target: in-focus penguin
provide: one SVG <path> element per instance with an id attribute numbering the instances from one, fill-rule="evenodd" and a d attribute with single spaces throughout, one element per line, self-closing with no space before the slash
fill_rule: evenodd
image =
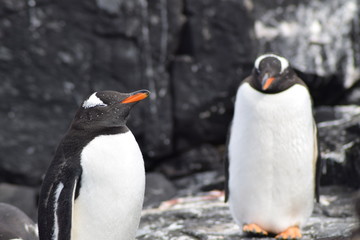
<path id="1" fill-rule="evenodd" d="M 53 160 L 46 174 L 40 194 L 38 215 L 39 232 L 40 240 L 97 240 L 102 239 L 113 240 L 122 239 L 126 240 L 135 238 L 136 231 L 138 227 L 143 202 L 145 183 L 145 174 L 142 153 L 131 131 L 127 128 L 126 123 L 130 111 L 137 102 L 146 98 L 150 93 L 146 90 L 142 90 L 127 94 L 111 91 L 95 92 L 84 102 L 77 112 L 73 121 L 66 135 L 59 144 Z"/>
<path id="2" fill-rule="evenodd" d="M 312 112 L 312 101 L 308 90 L 304 82 L 298 77 L 285 58 L 272 54 L 265 54 L 256 59 L 252 74 L 243 81 L 237 90 L 233 119 L 229 134 L 226 167 L 226 192 L 225 201 L 229 202 L 230 211 L 233 217 L 245 233 L 252 233 L 266 235 L 270 233 L 281 239 L 293 239 L 301 237 L 300 228 L 312 213 L 315 194 L 318 199 L 319 165 L 317 143 L 317 131 Z"/>
<path id="3" fill-rule="evenodd" d="M 38 240 L 38 233 L 36 224 L 22 211 L 16 207 L 9 204 L 4 203 L 0 203 L 0 240 Z"/>

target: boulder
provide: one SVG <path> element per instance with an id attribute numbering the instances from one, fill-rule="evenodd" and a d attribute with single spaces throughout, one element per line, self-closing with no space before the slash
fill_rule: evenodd
<path id="1" fill-rule="evenodd" d="M 0 202 L 10 204 L 18 208 L 22 211 L 34 221 L 37 222 L 37 207 L 38 189 L 33 188 L 24 186 L 15 185 L 11 184 L 1 183 L 0 186 Z"/>
<path id="2" fill-rule="evenodd" d="M 254 46 L 251 35 L 254 22 L 242 1 L 219 1 L 215 0 L 197 1 L 186 0 L 184 12 L 187 20 L 183 28 L 183 33 L 178 52 L 172 64 L 171 73 L 171 79 L 173 88 L 174 134 L 178 142 L 185 143 L 191 145 L 205 142 L 218 144 L 225 142 L 228 125 L 231 119 L 233 106 L 232 99 L 241 80 L 250 73 L 255 55 Z"/>
<path id="3" fill-rule="evenodd" d="M 200 193 L 200 192 L 204 192 L 214 190 L 223 190 L 224 186 L 225 178 L 223 172 L 218 169 L 217 171 L 213 170 L 214 171 L 208 171 L 196 173 L 188 176 L 183 177 L 173 180 L 174 185 L 176 186 L 178 190 L 176 196 L 179 197 L 190 196 L 194 196 Z"/>
<path id="4" fill-rule="evenodd" d="M 58 143 L 64 134 L 72 119 L 77 108 L 86 97 L 93 92 L 107 89 L 129 92 L 140 89 L 149 89 L 152 93 L 147 103 L 137 106 L 132 115 L 129 124 L 142 147 L 145 156 L 156 159 L 170 154 L 172 150 L 172 115 L 169 76 L 167 69 L 169 57 L 177 46 L 183 18 L 181 1 L 153 1 L 150 5 L 146 0 L 128 1 L 111 0 L 107 1 L 58 1 L 40 0 L 23 2 L 23 1 L 0 1 L 0 59 L 1 63 L 0 76 L 0 111 L 2 115 L 0 126 L 7 126 L 0 129 L 0 181 L 36 186 L 41 183 L 41 179 L 49 164 Z"/>
<path id="5" fill-rule="evenodd" d="M 159 173 L 147 173 L 146 176 L 146 184 L 144 200 L 144 208 L 147 208 L 157 206 L 163 201 L 170 199 L 176 195 L 177 191 L 177 190 L 173 183 L 168 180 L 165 176 Z"/>
<path id="6" fill-rule="evenodd" d="M 360 187 L 360 164 L 359 160 L 360 152 L 360 141 L 359 137 L 360 129 L 360 107 L 353 105 L 351 106 L 322 107 L 316 108 L 316 113 L 315 115 L 318 121 L 318 129 L 321 157 L 323 162 L 321 182 L 325 185 L 334 184 L 342 184 L 357 188 Z"/>
<path id="7" fill-rule="evenodd" d="M 177 179 L 183 177 L 189 176 L 196 173 L 200 172 L 204 172 L 214 170 L 222 170 L 223 163 L 222 160 L 222 154 L 221 149 L 214 146 L 210 144 L 205 144 L 186 150 L 185 149 L 181 151 L 173 157 L 167 159 L 166 163 L 162 164 L 155 170 L 161 172 L 171 179 Z"/>

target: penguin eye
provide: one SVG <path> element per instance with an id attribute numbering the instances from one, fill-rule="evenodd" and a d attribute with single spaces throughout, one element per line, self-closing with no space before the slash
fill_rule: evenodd
<path id="1" fill-rule="evenodd" d="M 94 107 L 103 108 L 109 106 L 106 104 L 100 104 Z"/>

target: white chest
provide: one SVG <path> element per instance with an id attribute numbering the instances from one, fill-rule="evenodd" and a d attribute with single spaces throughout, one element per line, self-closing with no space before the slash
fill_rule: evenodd
<path id="1" fill-rule="evenodd" d="M 314 188 L 314 131 L 310 97 L 306 88 L 297 84 L 283 92 L 276 94 L 262 94 L 251 88 L 249 84 L 245 83 L 238 90 L 235 106 L 235 110 L 229 144 L 229 158 L 230 172 L 229 185 L 230 193 L 229 200 L 231 212 L 239 224 L 248 223 L 257 223 L 270 230 L 278 231 L 289 226 L 302 224 L 312 211 Z"/>
<path id="2" fill-rule="evenodd" d="M 112 135 L 106 135 L 97 137 L 86 146 L 82 153 L 81 165 L 83 170 L 81 178 L 81 186 L 79 195 L 74 204 L 73 216 L 72 239 L 80 240 L 85 239 L 89 240 L 94 239 L 134 239 L 135 234 L 139 223 L 143 200 L 145 184 L 145 178 L 144 165 L 142 155 L 137 143 L 132 133 L 129 130 L 127 133 Z"/>

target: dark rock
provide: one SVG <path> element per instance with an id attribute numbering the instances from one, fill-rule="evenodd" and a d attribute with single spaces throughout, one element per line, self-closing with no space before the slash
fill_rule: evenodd
<path id="1" fill-rule="evenodd" d="M 228 126 L 232 116 L 233 103 L 229 97 L 229 91 L 235 94 L 234 87 L 238 85 L 242 76 L 238 76 L 239 79 L 235 78 L 227 78 L 224 76 L 217 76 L 213 75 L 213 67 L 209 65 L 197 64 L 189 56 L 175 59 L 173 68 L 174 88 L 174 108 L 175 126 L 174 133 L 178 139 L 178 144 L 183 144 L 186 146 L 177 146 L 177 148 L 189 148 L 195 144 L 199 144 L 205 142 L 220 143 L 225 142 Z M 206 71 L 212 71 L 207 74 Z M 215 92 L 211 89 L 217 89 Z M 228 80 L 227 84 L 224 79 Z"/>
<path id="2" fill-rule="evenodd" d="M 222 157 L 218 148 L 216 148 L 212 145 L 208 144 L 205 144 L 198 147 L 190 149 L 190 150 L 178 153 L 174 158 L 167 159 L 167 161 L 158 167 L 156 170 L 161 172 L 165 174 L 168 178 L 173 179 L 180 178 L 185 176 L 189 176 L 195 173 L 200 172 L 215 170 L 222 170 Z"/>
<path id="3" fill-rule="evenodd" d="M 13 185 L 11 184 L 1 183 L 0 186 L 0 202 L 7 203 L 19 208 L 20 209 L 25 213 L 32 219 L 35 221 L 37 220 L 37 205 L 38 189 L 22 186 Z"/>
<path id="4" fill-rule="evenodd" d="M 194 197 L 188 197 L 175 200 L 165 203 L 158 208 L 144 210 L 137 236 L 138 240 L 152 239 L 156 239 L 160 240 L 165 239 L 222 239 L 232 240 L 239 239 L 251 239 L 239 234 L 239 228 L 235 223 L 231 216 L 227 206 L 217 192 L 212 192 L 205 195 L 201 193 Z M 354 212 L 350 210 L 353 206 L 355 193 L 345 189 L 336 187 L 322 188 L 321 204 L 317 204 L 314 213 L 307 222 L 303 229 L 304 239 L 348 239 L 352 232 L 357 226 L 358 222 Z M 324 214 L 327 210 L 328 214 Z"/>
<path id="5" fill-rule="evenodd" d="M 126 92 L 146 88 L 153 92 L 147 104 L 140 106 L 133 113 L 129 124 L 141 145 L 145 156 L 157 159 L 170 154 L 172 150 L 173 130 L 169 75 L 167 69 L 169 58 L 177 46 L 183 19 L 181 1 L 152 1 L 151 6 L 144 0 L 130 1 L 76 1 L 52 1 L 48 0 L 24 1 L 0 1 L 0 38 L 1 42 L 0 51 L 0 111 L 3 116 L 0 120 L 1 126 L 7 126 L 0 129 L 0 150 L 1 154 L 0 181 L 38 186 L 58 143 L 65 132 L 79 105 L 84 98 L 94 91 L 110 89 Z"/>
<path id="6" fill-rule="evenodd" d="M 358 105 L 360 102 L 360 84 L 358 81 L 357 84 L 356 84 L 346 91 L 343 95 L 339 102 L 339 104 L 344 105 L 351 104 Z"/>
<path id="7" fill-rule="evenodd" d="M 320 123 L 322 122 L 338 120 L 338 119 L 342 118 L 342 115 L 337 113 L 333 107 L 327 106 L 321 106 L 323 107 L 319 107 L 315 108 L 314 115 L 314 116 L 316 123 Z"/>
<path id="8" fill-rule="evenodd" d="M 158 173 L 147 173 L 146 176 L 146 185 L 144 201 L 144 206 L 145 208 L 152 207 L 156 205 L 158 205 L 163 201 L 167 200 L 175 196 L 176 192 L 176 189 L 172 183 L 165 177 L 162 174 Z"/>
<path id="9" fill-rule="evenodd" d="M 174 184 L 178 189 L 177 196 L 181 197 L 186 196 L 192 196 L 202 192 L 214 190 L 224 190 L 224 183 L 225 179 L 222 171 L 205 171 L 207 172 L 196 173 L 189 176 L 184 177 L 174 180 Z"/>
<path id="10" fill-rule="evenodd" d="M 149 168 L 156 164 L 156 160 L 171 155 L 174 147 L 173 138 L 173 103 L 172 90 L 169 72 L 170 58 L 176 50 L 179 41 L 179 37 L 184 20 L 182 1 L 172 0 L 162 0 L 150 1 L 142 0 L 142 12 L 141 16 L 144 23 L 141 30 L 141 38 L 139 39 L 141 52 L 142 81 L 146 83 L 148 88 L 152 93 L 150 97 L 150 106 L 146 108 L 145 117 L 143 150 L 147 156 L 151 159 L 146 162 Z"/>
<path id="11" fill-rule="evenodd" d="M 178 53 L 172 64 L 172 76 L 174 107 L 175 136 L 179 139 L 184 139 L 190 145 L 204 142 L 221 143 L 225 141 L 228 125 L 231 119 L 233 106 L 232 99 L 239 84 L 244 77 L 249 74 L 252 67 L 251 63 L 255 56 L 253 49 L 253 42 L 250 36 L 253 25 L 253 21 L 242 1 L 190 1 L 185 1 L 185 13 L 187 17 L 187 21 L 183 29 L 183 34 Z"/>
<path id="12" fill-rule="evenodd" d="M 0 203 L 0 239 L 6 240 L 11 239 L 15 239 L 38 240 L 38 232 L 36 224 L 24 213 L 19 209 L 14 206 L 10 205 L 11 204 Z"/>

